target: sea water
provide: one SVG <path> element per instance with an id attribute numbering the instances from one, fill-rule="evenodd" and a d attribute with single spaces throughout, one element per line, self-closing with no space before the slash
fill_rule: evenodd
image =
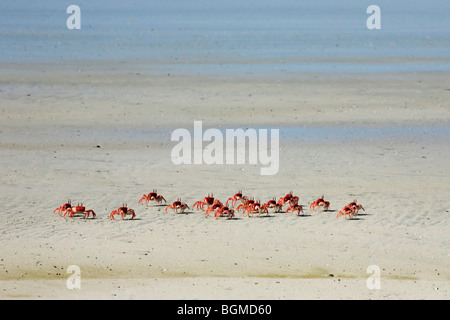
<path id="1" fill-rule="evenodd" d="M 373 1 L 349 0 L 344 1 L 326 0 L 319 1 L 295 0 L 274 1 L 262 0 L 234 0 L 220 1 L 198 0 L 150 1 L 72 0 L 68 1 L 54 0 L 28 1 L 3 1 L 0 5 L 0 63 L 50 63 L 61 64 L 82 61 L 132 62 L 141 64 L 142 72 L 171 73 L 240 73 L 245 74 L 274 73 L 291 74 L 312 72 L 353 73 L 440 71 L 450 71 L 450 2 L 446 0 L 421 1 L 417 0 L 377 0 Z M 372 4 L 380 6 L 381 30 L 371 30 L 367 28 L 366 22 L 370 15 L 366 10 Z M 66 10 L 72 3 L 80 7 L 80 30 L 67 29 L 66 22 L 70 15 Z"/>

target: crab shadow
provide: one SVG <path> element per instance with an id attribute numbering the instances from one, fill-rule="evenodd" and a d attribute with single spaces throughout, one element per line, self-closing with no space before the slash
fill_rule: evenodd
<path id="1" fill-rule="evenodd" d="M 176 212 L 172 212 L 174 211 L 168 212 L 169 211 L 163 213 L 166 214 L 173 214 L 179 216 L 186 215 L 190 215 L 196 213 L 192 211 Z"/>
<path id="2" fill-rule="evenodd" d="M 166 204 L 155 204 L 151 205 L 143 205 L 144 208 L 154 208 L 161 207 L 165 207 L 168 205 Z"/>
<path id="3" fill-rule="evenodd" d="M 214 220 L 218 220 L 229 221 L 242 220 L 242 218 L 238 217 L 220 217 Z"/>
<path id="4" fill-rule="evenodd" d="M 358 213 L 357 216 L 367 216 L 371 214 L 365 213 Z"/>
<path id="5" fill-rule="evenodd" d="M 76 220 L 84 220 L 82 221 L 91 220 L 96 220 L 98 219 L 97 215 L 96 217 L 90 216 L 87 218 L 84 217 L 84 214 L 74 214 L 73 217 L 68 216 L 70 217 L 61 216 L 67 220 L 69 219 Z"/>
<path id="6" fill-rule="evenodd" d="M 114 219 L 110 219 L 108 220 L 119 221 L 139 221 L 143 219 L 141 218 L 136 217 L 132 219 L 131 218 L 127 218 L 123 219 L 119 218 Z"/>
<path id="7" fill-rule="evenodd" d="M 313 215 L 308 213 L 302 212 L 299 214 L 296 212 L 287 212 L 283 211 L 285 212 L 280 212 L 276 215 L 286 217 L 290 216 L 305 217 L 309 217 Z"/>
<path id="8" fill-rule="evenodd" d="M 298 217 L 310 217 L 313 215 L 309 214 L 294 214 Z"/>
<path id="9" fill-rule="evenodd" d="M 258 215 L 250 216 L 250 218 L 255 218 L 268 219 L 275 218 L 275 215 L 269 215 L 271 214 L 267 215 L 265 214 L 263 215 Z"/>

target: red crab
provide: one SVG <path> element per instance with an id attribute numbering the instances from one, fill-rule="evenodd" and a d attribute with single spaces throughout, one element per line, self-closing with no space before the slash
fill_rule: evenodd
<path id="1" fill-rule="evenodd" d="M 62 213 L 73 206 L 71 206 L 71 201 L 72 200 L 68 199 L 68 202 L 57 208 L 53 211 L 53 214 L 58 211 L 58 214 L 60 215 L 64 214 Z"/>
<path id="2" fill-rule="evenodd" d="M 193 210 L 196 206 L 198 210 L 204 210 L 204 207 L 205 205 L 209 207 L 214 204 L 214 198 L 212 192 L 210 195 L 208 192 L 208 196 L 203 199 L 205 200 L 201 201 L 198 201 L 194 203 L 193 208 Z"/>
<path id="3" fill-rule="evenodd" d="M 206 209 L 205 214 L 206 216 L 210 216 L 209 215 L 212 211 L 217 210 L 225 206 L 217 199 L 216 199 L 211 206 L 210 206 Z"/>
<path id="4" fill-rule="evenodd" d="M 270 200 L 266 203 L 262 205 L 262 208 L 266 210 L 270 208 L 273 208 L 274 210 L 274 212 L 281 212 L 282 208 L 282 204 L 280 204 L 276 202 L 276 198 L 272 198 L 274 199 Z"/>
<path id="5" fill-rule="evenodd" d="M 145 203 L 148 207 L 148 203 L 151 201 L 155 201 L 157 205 L 158 204 L 162 204 L 162 201 L 166 202 L 165 198 L 161 195 L 158 195 L 156 189 L 153 189 L 153 191 L 146 195 L 147 194 L 144 194 L 138 203 L 140 203 L 144 201 L 145 199 Z"/>
<path id="6" fill-rule="evenodd" d="M 251 199 L 246 199 L 243 203 L 236 208 L 236 209 L 239 213 L 240 209 L 243 209 L 243 213 L 245 214 L 246 209 L 255 202 L 253 198 L 249 198 Z"/>
<path id="7" fill-rule="evenodd" d="M 215 211 L 215 215 L 216 219 L 220 217 L 226 216 L 230 219 L 234 218 L 235 217 L 233 209 L 228 207 L 229 206 L 222 206 Z"/>
<path id="8" fill-rule="evenodd" d="M 353 209 L 354 213 L 353 215 L 357 215 L 360 209 L 362 209 L 364 212 L 365 210 L 361 204 L 357 204 L 357 200 L 355 198 L 354 201 L 348 204 L 347 206 Z"/>
<path id="9" fill-rule="evenodd" d="M 252 215 L 252 216 L 257 213 L 259 217 L 260 214 L 265 212 L 267 215 L 268 213 L 267 207 L 263 207 L 260 203 L 260 201 L 256 201 L 247 206 L 244 210 L 244 215 L 246 211 L 249 217 L 251 213 Z"/>
<path id="10" fill-rule="evenodd" d="M 84 214 L 84 219 L 89 218 L 89 215 L 92 214 L 92 218 L 95 218 L 96 216 L 95 212 L 92 210 L 86 210 L 85 205 L 84 207 L 82 203 L 81 204 L 77 204 L 77 206 L 72 206 L 66 209 L 62 215 L 65 217 L 68 213 L 72 219 L 73 218 L 75 214 Z"/>
<path id="11" fill-rule="evenodd" d="M 287 208 L 286 212 L 287 214 L 290 210 L 292 214 L 295 211 L 297 211 L 297 215 L 301 215 L 300 214 L 301 211 L 303 214 L 303 210 L 301 205 L 297 204 L 292 204 Z"/>
<path id="12" fill-rule="evenodd" d="M 240 190 L 234 196 L 229 198 L 226 202 L 225 205 L 228 206 L 228 202 L 231 201 L 232 208 L 233 207 L 234 207 L 237 201 L 243 201 L 247 200 L 247 197 L 242 195 L 242 190 Z"/>
<path id="13" fill-rule="evenodd" d="M 279 205 L 281 205 L 281 207 L 285 204 L 289 204 L 289 205 L 293 204 L 297 204 L 299 200 L 299 197 L 293 195 L 293 191 L 291 191 L 283 197 L 280 198 L 277 203 Z"/>
<path id="14" fill-rule="evenodd" d="M 345 206 L 341 211 L 340 210 L 336 216 L 337 219 L 340 215 L 341 215 L 347 218 L 348 216 L 348 219 L 352 219 L 353 215 L 354 215 L 355 209 L 353 207 Z"/>
<path id="15" fill-rule="evenodd" d="M 316 207 L 321 207 L 321 205 L 324 209 L 324 211 L 327 211 L 329 209 L 330 203 L 330 202 L 324 200 L 324 195 L 322 195 L 322 197 L 317 199 L 310 204 L 310 208 L 313 212 L 314 211 Z"/>
<path id="16" fill-rule="evenodd" d="M 178 198 L 177 201 L 173 202 L 170 206 L 169 204 L 165 209 L 165 212 L 167 212 L 167 209 L 170 208 L 176 213 L 185 213 L 183 212 L 187 209 L 185 208 L 190 209 L 188 205 L 186 203 L 182 203 L 181 200 L 181 198 Z"/>
<path id="17" fill-rule="evenodd" d="M 113 220 L 114 220 L 114 215 L 121 215 L 122 220 L 124 220 L 124 217 L 128 215 L 131 215 L 131 220 L 135 218 L 135 213 L 133 209 L 129 209 L 127 208 L 127 204 L 123 204 L 122 207 L 117 208 L 119 209 L 114 210 L 111 212 L 109 218 Z"/>

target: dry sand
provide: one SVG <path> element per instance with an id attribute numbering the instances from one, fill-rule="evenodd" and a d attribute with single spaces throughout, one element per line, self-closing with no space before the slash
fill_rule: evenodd
<path id="1" fill-rule="evenodd" d="M 327 129 L 337 127 L 368 128 L 448 128 L 450 119 L 450 79 L 448 74 L 306 75 L 297 77 L 185 75 L 167 76 L 144 74 L 132 69 L 107 71 L 87 66 L 76 71 L 48 65 L 3 65 L 0 77 L 0 155 L 2 183 L 0 190 L 0 298 L 101 299 L 410 299 L 448 299 L 450 286 L 449 217 L 449 135 L 416 134 L 355 139 L 281 139 L 280 144 L 280 170 L 276 176 L 260 176 L 260 165 L 174 165 L 171 161 L 170 131 L 180 127 L 192 130 L 194 120 L 202 120 L 205 127 L 310 127 Z M 272 214 L 268 217 L 249 218 L 237 213 L 237 220 L 207 218 L 200 212 L 189 210 L 187 214 L 164 213 L 164 206 L 136 204 L 142 195 L 154 188 L 170 202 L 179 197 L 190 206 L 210 192 L 223 201 L 241 189 L 245 194 L 265 201 L 293 190 L 306 209 L 304 216 Z M 51 213 L 69 198 L 75 203 L 81 202 L 98 214 L 94 220 L 65 219 Z M 367 210 L 352 221 L 334 218 L 337 212 L 355 197 Z M 133 221 L 109 221 L 108 214 L 125 202 L 137 212 Z M 81 268 L 81 290 L 69 290 L 66 285 L 70 264 Z M 370 265 L 380 266 L 382 288 L 370 291 L 366 284 Z M 331 202 L 331 212 L 310 212 L 308 204 L 322 194 Z"/>

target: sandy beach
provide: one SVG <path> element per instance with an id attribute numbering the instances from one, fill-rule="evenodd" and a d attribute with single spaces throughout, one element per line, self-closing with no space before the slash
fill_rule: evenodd
<path id="1" fill-rule="evenodd" d="M 3 64 L 0 76 L 0 155 L 2 183 L 0 187 L 0 299 L 392 299 L 449 299 L 450 280 L 449 225 L 449 169 L 450 78 L 448 73 L 332 74 L 313 74 L 293 76 L 209 75 L 151 75 L 131 66 L 112 68 L 80 63 L 77 68 L 47 64 Z M 258 165 L 174 165 L 171 160 L 171 132 L 177 128 L 192 129 L 196 120 L 211 128 L 278 128 L 287 134 L 280 139 L 280 168 L 275 176 L 261 176 Z M 241 189 L 245 195 L 265 201 L 283 196 L 291 190 L 299 197 L 304 209 L 304 215 L 277 213 L 251 218 L 236 212 L 236 220 L 216 219 L 196 210 L 187 210 L 185 214 L 166 213 L 163 205 L 138 205 L 139 198 L 155 188 L 170 204 L 179 197 L 190 206 L 210 193 L 223 202 Z M 65 219 L 52 212 L 68 200 L 82 203 L 97 214 L 95 219 Z M 354 220 L 336 219 L 336 213 L 355 198 L 366 208 Z M 109 220 L 109 213 L 123 204 L 135 210 L 136 218 L 129 221 Z M 69 290 L 67 267 L 77 265 L 81 271 L 81 289 Z M 380 267 L 380 289 L 368 289 L 368 266 Z M 310 203 L 322 195 L 331 203 L 329 212 L 309 210 Z M 321 132 L 320 136 L 302 136 L 301 132 Z M 351 128 L 351 137 L 338 135 Z"/>

